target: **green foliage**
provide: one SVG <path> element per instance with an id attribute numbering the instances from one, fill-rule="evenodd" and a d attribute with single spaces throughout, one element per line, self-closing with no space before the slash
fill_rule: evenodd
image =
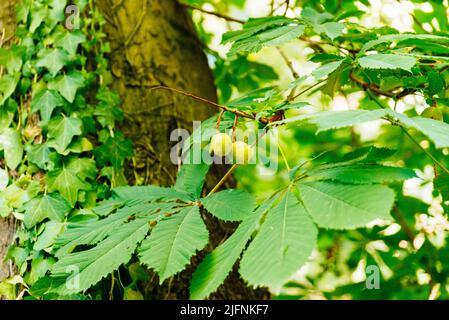
<path id="1" fill-rule="evenodd" d="M 241 190 L 228 189 L 214 194 L 201 200 L 206 210 L 218 218 L 225 221 L 237 221 L 242 220 L 252 212 L 256 204 L 255 201 L 251 195 Z"/>
<path id="2" fill-rule="evenodd" d="M 300 15 L 290 8 L 273 8 L 272 16 L 253 18 L 224 34 L 221 42 L 232 45 L 226 58 L 208 48 L 213 61 L 223 114 L 211 117 L 185 141 L 182 152 L 185 157 L 174 186 L 126 186 L 125 163 L 134 155 L 133 144 L 115 126 L 124 118 L 119 96 L 108 87 L 111 75 L 107 67 L 108 44 L 104 41 L 103 18 L 92 2 L 74 1 L 85 12 L 81 29 L 70 32 L 63 27 L 66 1 L 25 0 L 17 9 L 18 30 L 11 48 L 0 48 L 0 216 L 23 220 L 7 257 L 17 265 L 17 280 L 33 298 L 97 299 L 114 293 L 114 285 L 120 282 L 123 299 L 143 299 L 137 284 L 149 280 L 141 264 L 155 272 L 161 285 L 176 281 L 176 276 L 202 257 L 190 281 L 190 299 L 205 299 L 216 291 L 234 269 L 250 287 L 268 287 L 275 293 L 283 294 L 286 286 L 303 298 L 315 291 L 330 299 L 349 294 L 354 298 L 426 298 L 434 292 L 447 299 L 447 231 L 439 226 L 447 224 L 448 188 L 447 150 L 449 146 L 448 31 L 446 8 L 437 2 L 429 2 L 434 11 L 429 14 L 415 9 L 415 33 L 400 33 L 387 25 L 369 29 L 357 22 L 366 14 L 352 1 L 291 1 L 282 5 L 301 6 Z M 194 146 L 204 151 L 213 134 L 234 128 L 264 128 L 266 133 L 285 125 L 276 147 L 289 146 L 276 161 L 280 170 L 271 178 L 259 179 L 255 166 L 245 166 L 237 173 L 239 189 L 220 190 L 223 180 L 211 191 L 206 188 L 210 164 L 188 164 Z M 367 265 L 381 268 L 383 293 L 370 293 L 351 282 L 355 271 Z M 409 195 L 402 183 L 409 179 L 432 188 L 431 205 Z M 235 226 L 219 244 L 209 235 L 208 224 L 210 218 Z M 253 60 L 266 53 L 277 54 L 291 80 L 281 83 L 273 60 L 267 65 Z M 321 64 L 307 75 L 299 76 L 289 53 L 300 51 L 302 60 Z M 295 273 L 307 263 L 314 268 L 301 285 L 289 282 Z M 17 287 L 8 280 L 0 283 L 0 294 L 15 298 Z M 381 120 L 376 135 L 361 138 L 366 123 Z M 329 103 L 335 96 L 354 103 L 338 112 Z M 332 292 L 319 288 L 326 277 L 336 278 Z M 405 96 L 417 95 L 419 106 L 408 105 Z M 423 273 L 431 279 L 426 285 L 418 275 Z M 215 7 L 226 10 L 230 3 L 218 3 Z M 126 287 L 121 283 L 123 273 L 130 282 Z M 424 22 L 434 30 L 424 34 Z M 231 2 L 242 8 L 245 1 L 238 0 Z M 429 220 L 443 221 L 429 228 Z M 195 6 L 208 1 L 190 0 Z M 67 285 L 79 281 L 79 287 Z"/>

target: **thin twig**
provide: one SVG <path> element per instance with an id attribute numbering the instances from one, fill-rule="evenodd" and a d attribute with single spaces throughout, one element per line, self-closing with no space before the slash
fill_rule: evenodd
<path id="1" fill-rule="evenodd" d="M 162 89 L 167 90 L 178 93 L 182 95 L 186 96 L 205 103 L 225 111 L 230 112 L 240 117 L 256 120 L 256 115 L 231 108 L 227 106 L 221 105 L 212 101 L 181 90 L 169 87 L 163 86 L 153 86 L 149 88 L 152 89 Z M 258 121 L 264 124 L 265 124 L 269 123 L 269 119 L 263 117 L 259 119 L 258 120 Z"/>
<path id="2" fill-rule="evenodd" d="M 234 171 L 238 166 L 238 164 L 234 164 L 222 178 L 216 185 L 209 193 L 207 196 L 208 197 L 216 192 L 224 183 L 227 179 Z"/>
<path id="3" fill-rule="evenodd" d="M 179 2 L 180 5 L 186 8 L 199 11 L 210 15 L 213 15 L 220 18 L 228 21 L 235 22 L 240 24 L 244 24 L 246 21 L 235 18 L 216 12 L 207 10 L 200 7 L 195 6 L 181 2 Z"/>

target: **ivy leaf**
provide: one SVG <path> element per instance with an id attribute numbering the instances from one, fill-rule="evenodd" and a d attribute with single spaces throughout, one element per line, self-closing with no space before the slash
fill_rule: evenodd
<path id="1" fill-rule="evenodd" d="M 302 205 L 301 205 L 292 192 L 288 192 L 277 206 L 269 210 L 260 230 L 243 255 L 242 261 L 240 263 L 240 273 L 244 279 L 254 286 L 265 286 L 269 287 L 275 291 L 279 290 L 287 281 L 307 260 L 311 254 L 316 242 L 317 233 L 317 229 Z"/>
<path id="2" fill-rule="evenodd" d="M 20 73 L 16 73 L 11 75 L 10 74 L 2 76 L 0 79 L 0 105 L 1 107 L 14 92 L 20 79 L 21 75 Z"/>
<path id="3" fill-rule="evenodd" d="M 85 180 L 89 178 L 90 179 L 94 180 L 97 176 L 98 171 L 97 168 L 95 160 L 87 158 L 72 157 L 69 161 L 66 166 L 68 170 L 75 172 L 80 179 Z"/>
<path id="4" fill-rule="evenodd" d="M 0 49 L 0 65 L 5 66 L 9 74 L 13 74 L 20 71 L 23 63 L 22 58 L 24 52 L 24 48 L 15 46 L 9 49 L 1 48 Z"/>
<path id="5" fill-rule="evenodd" d="M 21 137 L 19 133 L 16 129 L 10 128 L 5 129 L 0 136 L 0 150 L 2 149 L 4 150 L 5 160 L 7 165 L 11 170 L 15 170 L 22 161 L 23 153 L 23 146 L 21 141 Z"/>
<path id="6" fill-rule="evenodd" d="M 369 69 L 401 69 L 406 71 L 411 72 L 411 69 L 417 62 L 416 58 L 409 56 L 394 54 L 374 54 L 365 56 L 358 59 L 359 64 L 362 68 Z"/>
<path id="7" fill-rule="evenodd" d="M 39 57 L 36 63 L 36 66 L 41 67 L 45 67 L 50 73 L 53 77 L 69 62 L 69 57 L 66 52 L 59 49 L 50 49 L 44 48 L 39 52 L 38 57 Z"/>
<path id="8" fill-rule="evenodd" d="M 192 201 L 200 198 L 206 176 L 209 170 L 210 166 L 206 164 L 183 164 L 176 180 L 175 189 L 181 192 L 187 193 L 192 195 Z"/>
<path id="9" fill-rule="evenodd" d="M 196 206 L 182 209 L 169 218 L 158 223 L 149 236 L 143 241 L 139 250 L 139 258 L 142 263 L 147 265 L 158 273 L 161 283 L 166 279 L 183 270 L 197 250 L 203 249 L 208 244 L 208 231 L 201 218 L 199 208 Z"/>
<path id="10" fill-rule="evenodd" d="M 309 182 L 297 184 L 305 207 L 318 225 L 325 228 L 338 229 L 352 229 L 364 226 L 375 219 L 391 219 L 390 212 L 394 202 L 394 193 L 390 188 L 380 185 L 350 185 L 338 183 L 326 182 Z"/>
<path id="11" fill-rule="evenodd" d="M 31 33 L 34 33 L 36 30 L 44 21 L 46 17 L 48 12 L 48 8 L 45 6 L 36 6 L 31 12 L 31 21 L 29 29 Z"/>
<path id="12" fill-rule="evenodd" d="M 117 169 L 121 168 L 127 158 L 133 156 L 133 146 L 131 140 L 125 138 L 122 132 L 116 132 L 114 137 L 110 136 L 102 145 L 94 150 L 97 162 L 99 166 L 103 166 L 109 163 Z"/>
<path id="13" fill-rule="evenodd" d="M 73 56 L 77 53 L 78 46 L 86 41 L 86 37 L 80 30 L 76 30 L 72 32 L 67 32 L 58 38 L 55 42 L 55 46 L 61 48 L 65 49 L 69 54 L 69 55 Z"/>
<path id="14" fill-rule="evenodd" d="M 71 206 L 60 194 L 56 193 L 51 193 L 53 194 L 44 195 L 33 199 L 24 205 L 24 220 L 25 226 L 29 229 L 33 227 L 40 222 L 48 218 L 51 220 L 61 222 L 63 221 L 66 214 L 71 211 Z"/>
<path id="15" fill-rule="evenodd" d="M 54 147 L 55 147 L 58 153 L 62 154 L 73 140 L 74 136 L 78 136 L 82 134 L 82 121 L 79 119 L 70 117 L 62 116 L 58 116 L 50 120 L 48 127 L 48 136 L 50 139 L 54 139 L 55 143 Z"/>
<path id="16" fill-rule="evenodd" d="M 241 223 L 237 229 L 225 242 L 221 244 L 210 253 L 205 258 L 197 268 L 193 274 L 190 286 L 190 299 L 196 300 L 205 298 L 217 289 L 224 281 L 243 251 L 261 218 L 272 205 L 276 197 L 267 200 L 254 212 Z"/>
<path id="17" fill-rule="evenodd" d="M 64 101 L 62 97 L 54 90 L 45 89 L 38 92 L 33 98 L 31 105 L 31 112 L 35 112 L 40 111 L 41 117 L 43 122 L 46 123 L 49 121 L 55 108 L 59 107 L 64 105 Z"/>
<path id="18" fill-rule="evenodd" d="M 34 145 L 30 147 L 27 151 L 27 157 L 30 162 L 36 165 L 40 168 L 44 170 L 50 171 L 54 170 L 58 156 L 55 151 L 54 153 L 47 144 L 42 144 L 40 145 Z"/>
<path id="19" fill-rule="evenodd" d="M 84 79 L 81 73 L 76 71 L 72 71 L 66 75 L 61 76 L 54 81 L 49 83 L 49 89 L 54 89 L 58 91 L 68 102 L 73 103 L 78 89 L 84 86 Z"/>
<path id="20" fill-rule="evenodd" d="M 48 173 L 48 187 L 50 192 L 58 191 L 60 194 L 66 198 L 72 207 L 75 205 L 78 199 L 78 192 L 81 190 L 90 190 L 90 185 L 84 182 L 77 176 L 76 172 L 72 171 L 65 167 L 64 168 Z"/>
<path id="21" fill-rule="evenodd" d="M 200 199 L 206 210 L 218 218 L 225 221 L 237 221 L 242 220 L 253 212 L 256 205 L 255 199 L 248 193 L 242 190 L 228 189 L 211 195 L 206 198 Z"/>

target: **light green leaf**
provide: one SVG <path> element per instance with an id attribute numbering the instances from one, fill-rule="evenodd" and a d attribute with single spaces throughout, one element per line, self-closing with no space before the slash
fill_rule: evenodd
<path id="1" fill-rule="evenodd" d="M 310 182 L 306 183 L 300 183 L 297 185 L 300 191 L 300 195 L 307 210 L 317 224 L 321 227 L 335 229 L 352 229 L 365 226 L 370 222 L 376 219 L 391 219 L 390 212 L 394 202 L 394 193 L 390 188 L 380 185 L 350 185 L 338 183 L 326 182 Z"/>
<path id="2" fill-rule="evenodd" d="M 72 157 L 69 161 L 66 166 L 69 171 L 75 172 L 80 179 L 85 180 L 89 178 L 93 180 L 97 177 L 97 168 L 95 160 L 87 158 Z"/>
<path id="3" fill-rule="evenodd" d="M 72 56 L 76 54 L 78 46 L 86 41 L 86 37 L 80 30 L 76 30 L 71 32 L 67 32 L 60 37 L 55 41 L 55 46 L 66 50 Z"/>
<path id="4" fill-rule="evenodd" d="M 402 55 L 396 54 L 374 54 L 366 56 L 357 59 L 361 67 L 367 69 L 401 69 L 406 71 L 411 72 L 411 68 L 417 63 L 417 59 L 413 57 L 409 56 Z"/>
<path id="5" fill-rule="evenodd" d="M 84 86 L 84 79 L 81 73 L 76 71 L 72 71 L 66 75 L 64 75 L 58 78 L 53 82 L 51 82 L 48 84 L 49 89 L 54 89 L 58 91 L 68 102 L 73 103 L 78 89 Z"/>
<path id="6" fill-rule="evenodd" d="M 29 229 L 33 227 L 40 222 L 48 218 L 54 221 L 62 222 L 66 214 L 71 211 L 71 207 L 67 201 L 58 193 L 53 193 L 47 195 L 41 196 L 33 199 L 24 205 L 24 222 L 25 226 Z"/>
<path id="7" fill-rule="evenodd" d="M 34 33 L 36 30 L 46 18 L 48 12 L 48 8 L 45 6 L 36 6 L 31 12 L 31 21 L 29 29 L 31 33 Z"/>
<path id="8" fill-rule="evenodd" d="M 33 97 L 31 105 L 31 112 L 35 112 L 40 111 L 41 117 L 44 123 L 47 123 L 50 119 L 55 108 L 59 107 L 64 105 L 64 101 L 62 97 L 54 90 L 41 90 Z"/>
<path id="9" fill-rule="evenodd" d="M 5 75 L 0 78 L 0 106 L 4 105 L 4 104 L 7 100 L 14 92 L 20 79 L 21 75 L 20 73 L 14 73 L 16 74 L 11 74 Z"/>
<path id="10" fill-rule="evenodd" d="M 56 164 L 57 156 L 58 156 L 56 152 L 51 150 L 47 144 L 42 144 L 40 145 L 34 145 L 30 147 L 27 151 L 27 155 L 28 161 L 36 165 L 40 168 L 45 170 L 50 171 L 54 170 Z"/>
<path id="11" fill-rule="evenodd" d="M 248 193 L 242 190 L 228 189 L 211 195 L 206 198 L 200 199 L 206 210 L 218 218 L 225 221 L 240 221 L 252 213 L 256 205 L 255 199 Z"/>
<path id="12" fill-rule="evenodd" d="M 55 140 L 55 144 L 54 146 L 58 152 L 62 154 L 66 149 L 72 141 L 74 137 L 82 134 L 82 121 L 77 118 L 71 118 L 63 116 L 59 116 L 52 118 L 48 125 L 48 137 Z"/>
<path id="13" fill-rule="evenodd" d="M 9 183 L 9 175 L 7 170 L 4 170 L 0 168 L 0 192 L 5 190 Z"/>
<path id="14" fill-rule="evenodd" d="M 0 135 L 0 150 L 3 149 L 4 151 L 5 160 L 7 165 L 10 169 L 15 170 L 22 161 L 23 153 L 23 146 L 21 141 L 21 137 L 19 133 L 16 129 L 10 128 L 6 128 Z"/>
<path id="15" fill-rule="evenodd" d="M 298 201 L 292 192 L 288 192 L 277 206 L 268 211 L 267 215 L 258 233 L 245 252 L 240 263 L 240 273 L 245 280 L 250 284 L 254 286 L 266 286 L 276 291 L 280 289 L 307 260 L 311 254 L 316 242 L 317 230 L 314 224 L 306 212 L 304 208 Z"/>
<path id="16" fill-rule="evenodd" d="M 37 67 L 44 67 L 50 72 L 53 77 L 68 63 L 69 57 L 66 52 L 59 49 L 50 49 L 44 48 L 39 52 L 38 57 L 36 64 Z"/>
<path id="17" fill-rule="evenodd" d="M 23 62 L 22 61 L 23 48 L 19 47 L 13 47 L 8 49 L 4 48 L 0 48 L 0 65 L 5 66 L 9 74 L 13 74 L 17 72 L 20 72 Z"/>
<path id="18" fill-rule="evenodd" d="M 64 167 L 56 171 L 50 172 L 48 175 L 48 187 L 50 192 L 57 191 L 68 200 L 72 207 L 74 206 L 78 199 L 78 192 L 81 190 L 90 190 L 90 185 L 82 181 L 76 174 L 76 173 Z"/>
<path id="19" fill-rule="evenodd" d="M 149 236 L 143 241 L 139 251 L 139 258 L 141 262 L 147 265 L 158 273 L 161 283 L 168 278 L 183 270 L 190 262 L 191 257 L 199 250 L 203 249 L 208 244 L 208 231 L 201 218 L 199 208 L 196 206 L 182 209 L 169 218 L 158 223 Z"/>

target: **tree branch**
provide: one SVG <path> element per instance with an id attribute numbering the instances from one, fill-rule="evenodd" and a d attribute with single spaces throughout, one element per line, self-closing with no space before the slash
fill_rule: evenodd
<path id="1" fill-rule="evenodd" d="M 246 21 L 235 18 L 216 12 L 207 10 L 200 7 L 195 6 L 181 2 L 179 2 L 180 5 L 186 8 L 199 11 L 210 15 L 213 15 L 222 19 L 233 22 L 241 24 L 244 24 Z"/>

